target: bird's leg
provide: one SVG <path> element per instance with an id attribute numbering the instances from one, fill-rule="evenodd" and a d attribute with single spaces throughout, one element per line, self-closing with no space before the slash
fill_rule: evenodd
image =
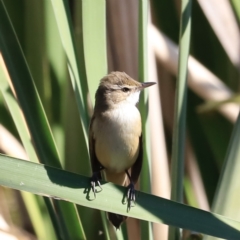
<path id="1" fill-rule="evenodd" d="M 96 198 L 96 194 L 97 190 L 96 191 L 96 186 L 98 186 L 101 190 L 102 192 L 102 189 L 101 184 L 99 180 L 101 179 L 101 174 L 99 170 L 98 172 L 94 172 L 91 178 L 90 179 L 91 187 L 94 194 L 95 199 Z"/>
<path id="2" fill-rule="evenodd" d="M 129 179 L 130 183 L 128 186 L 127 196 L 128 202 L 128 203 L 127 211 L 131 211 L 130 210 L 133 205 L 131 204 L 134 203 L 136 198 L 135 197 L 135 191 L 134 184 L 132 180 L 130 175 L 126 169 L 126 173 Z"/>

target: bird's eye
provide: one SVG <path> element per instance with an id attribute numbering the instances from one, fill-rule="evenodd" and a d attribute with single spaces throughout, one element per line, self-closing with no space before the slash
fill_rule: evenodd
<path id="1" fill-rule="evenodd" d="M 131 90 L 129 88 L 125 87 L 121 89 L 123 90 L 121 91 L 125 92 L 129 92 Z"/>

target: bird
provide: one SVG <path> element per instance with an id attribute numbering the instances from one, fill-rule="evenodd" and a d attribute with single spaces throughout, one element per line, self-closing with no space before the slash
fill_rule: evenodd
<path id="1" fill-rule="evenodd" d="M 142 131 L 141 115 L 136 105 L 139 101 L 140 91 L 155 84 L 155 82 L 148 82 L 142 83 L 135 80 L 124 72 L 114 71 L 102 78 L 95 95 L 95 105 L 93 115 L 91 119 L 89 130 L 89 152 L 93 174 L 91 178 L 91 187 L 96 198 L 96 185 L 101 188 L 100 181 L 102 179 L 101 172 L 104 171 L 104 175 L 107 181 L 124 186 L 128 186 L 127 199 L 128 197 L 128 210 L 131 208 L 132 202 L 135 202 L 135 185 L 138 180 L 141 171 L 143 158 Z M 123 222 L 128 218 L 119 214 L 111 213 L 107 213 L 109 221 L 118 229 Z"/>

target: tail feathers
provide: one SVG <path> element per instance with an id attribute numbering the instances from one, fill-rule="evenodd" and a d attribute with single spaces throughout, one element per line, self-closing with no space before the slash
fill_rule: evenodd
<path id="1" fill-rule="evenodd" d="M 117 228 L 115 229 L 119 229 L 120 225 L 127 219 L 127 217 L 122 215 L 111 213 L 108 212 L 107 215 L 108 213 L 108 218 L 111 223 Z"/>

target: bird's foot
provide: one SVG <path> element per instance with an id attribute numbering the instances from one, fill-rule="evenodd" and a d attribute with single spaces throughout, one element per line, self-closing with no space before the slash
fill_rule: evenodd
<path id="1" fill-rule="evenodd" d="M 134 184 L 132 183 L 130 183 L 128 187 L 127 196 L 128 205 L 127 210 L 129 212 L 132 206 L 133 207 L 134 207 L 135 199 L 136 199 L 135 195 L 135 191 Z"/>
<path id="2" fill-rule="evenodd" d="M 92 177 L 90 179 L 91 187 L 94 194 L 94 198 L 96 198 L 96 193 L 102 191 L 101 183 L 100 182 L 98 177 L 98 173 L 93 173 Z M 96 189 L 97 185 L 100 189 L 100 191 L 97 191 Z"/>

